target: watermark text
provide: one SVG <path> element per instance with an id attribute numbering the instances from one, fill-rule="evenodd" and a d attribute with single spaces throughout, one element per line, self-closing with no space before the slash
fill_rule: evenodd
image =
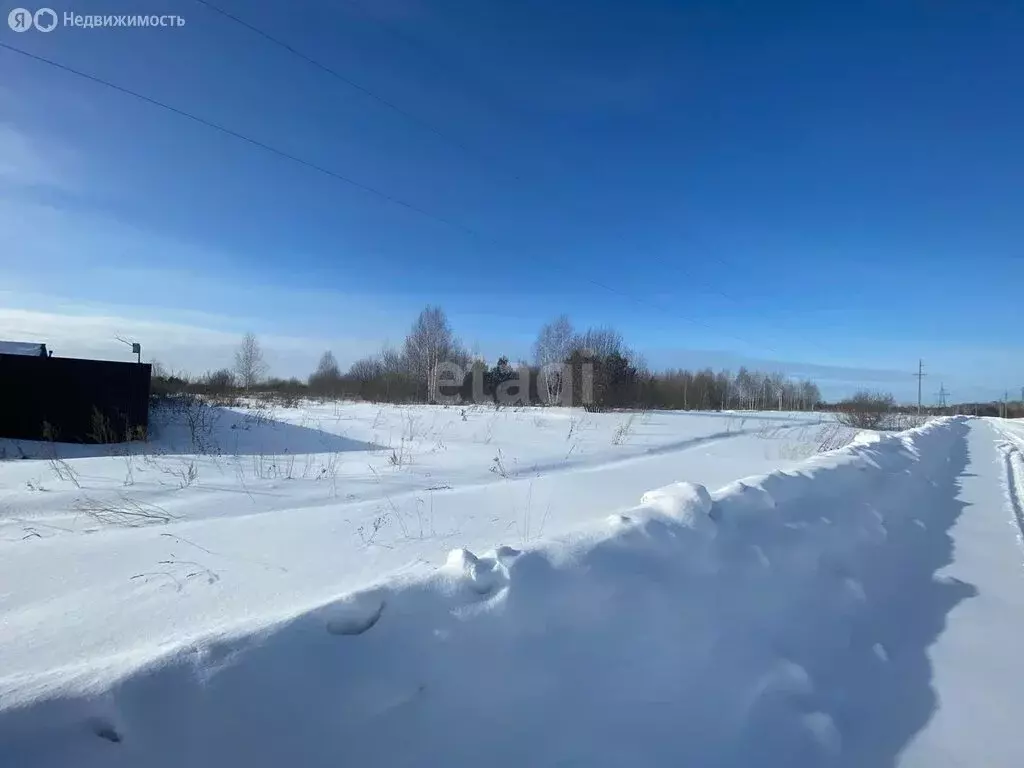
<path id="1" fill-rule="evenodd" d="M 8 13 L 8 25 L 14 32 L 26 32 L 34 29 L 43 32 L 50 32 L 60 26 L 64 27 L 84 29 L 103 28 L 173 28 L 185 26 L 185 18 L 175 14 L 154 15 L 118 14 L 79 14 L 69 11 L 59 13 L 53 9 L 44 7 L 33 11 L 25 8 L 15 8 Z"/>

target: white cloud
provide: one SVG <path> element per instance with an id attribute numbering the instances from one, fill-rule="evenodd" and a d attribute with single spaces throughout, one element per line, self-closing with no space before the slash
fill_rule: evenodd
<path id="1" fill-rule="evenodd" d="M 158 359 L 166 366 L 195 373 L 231 365 L 234 349 L 243 333 L 251 330 L 261 338 L 273 376 L 306 376 L 325 349 L 331 349 L 342 365 L 378 349 L 395 324 L 393 313 L 369 297 L 246 281 L 246 272 L 235 267 L 232 255 L 140 228 L 95 212 L 0 195 L 0 230 L 10 233 L 0 273 L 0 339 L 41 341 L 62 356 L 130 359 L 130 350 L 114 338 L 118 334 L 141 342 L 145 359 Z"/>
<path id="2" fill-rule="evenodd" d="M 57 356 L 123 360 L 131 359 L 130 348 L 118 340 L 117 336 L 142 343 L 143 360 L 157 359 L 168 368 L 196 373 L 232 365 L 234 351 L 240 340 L 240 334 L 209 327 L 127 317 L 112 313 L 98 314 L 61 313 L 19 309 L 0 309 L 0 340 L 44 342 Z M 376 350 L 378 345 L 369 340 L 309 338 L 274 335 L 259 335 L 272 375 L 304 377 L 313 370 L 320 355 L 325 349 L 332 349 L 342 365 Z"/>

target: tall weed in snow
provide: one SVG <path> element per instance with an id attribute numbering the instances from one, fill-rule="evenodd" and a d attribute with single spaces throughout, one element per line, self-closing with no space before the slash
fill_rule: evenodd
<path id="1" fill-rule="evenodd" d="M 853 434 L 847 429 L 837 422 L 832 422 L 824 425 L 820 428 L 815 438 L 818 453 L 824 453 L 839 449 L 849 444 L 853 438 Z"/>
<path id="2" fill-rule="evenodd" d="M 636 417 L 633 413 L 622 423 L 615 430 L 612 441 L 613 445 L 620 445 L 627 441 L 633 429 L 634 422 Z"/>
<path id="3" fill-rule="evenodd" d="M 159 468 L 161 472 L 174 478 L 178 481 L 179 489 L 187 488 L 194 484 L 198 477 L 198 468 L 195 461 L 187 461 L 183 460 L 173 466 L 162 466 Z"/>
<path id="4" fill-rule="evenodd" d="M 217 452 L 219 447 L 216 441 L 216 429 L 220 416 L 219 410 L 211 406 L 199 396 L 187 394 L 179 397 L 179 407 L 187 427 L 193 450 L 199 454 L 211 454 Z"/>
<path id="5" fill-rule="evenodd" d="M 56 442 L 58 435 L 53 426 L 48 422 L 43 423 L 43 433 L 49 465 L 52 472 L 61 482 L 71 482 L 75 487 L 80 489 L 81 485 L 77 474 L 65 459 L 59 456 Z"/>
<path id="6" fill-rule="evenodd" d="M 567 442 L 571 441 L 574 435 L 578 430 L 579 424 L 575 418 L 571 418 L 569 422 L 569 427 L 566 439 Z"/>
<path id="7" fill-rule="evenodd" d="M 536 526 L 534 526 L 533 489 L 533 481 L 529 485 L 522 515 L 515 514 L 512 522 L 509 527 L 514 526 L 521 542 L 524 546 L 543 537 L 545 527 L 550 515 L 551 507 L 550 499 L 546 506 L 544 512 Z"/>
<path id="8" fill-rule="evenodd" d="M 364 545 L 368 547 L 376 543 L 375 540 L 378 534 L 388 523 L 388 515 L 385 513 L 376 516 L 371 522 L 369 526 L 361 525 L 357 528 L 357 532 Z M 388 547 L 388 545 L 380 545 Z"/>
<path id="9" fill-rule="evenodd" d="M 409 458 L 406 449 L 406 443 L 404 437 L 400 440 L 400 444 L 398 450 L 393 447 L 391 453 L 388 457 L 389 464 L 396 468 L 400 469 L 401 468 L 409 463 Z"/>
<path id="10" fill-rule="evenodd" d="M 509 476 L 509 472 L 505 465 L 504 458 L 501 450 L 499 449 L 496 456 L 493 458 L 490 471 L 507 479 Z"/>
<path id="11" fill-rule="evenodd" d="M 73 503 L 73 509 L 104 525 L 122 527 L 139 527 L 158 524 L 166 524 L 178 518 L 157 505 L 120 495 L 115 499 L 95 499 L 87 495 Z"/>

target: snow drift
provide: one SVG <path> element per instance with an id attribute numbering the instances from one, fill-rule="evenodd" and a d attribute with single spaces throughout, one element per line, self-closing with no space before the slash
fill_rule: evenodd
<path id="1" fill-rule="evenodd" d="M 679 484 L 646 493 L 639 506 L 582 532 L 522 552 L 505 546 L 481 555 L 457 549 L 430 578 L 391 583 L 337 600 L 290 621 L 245 636 L 197 641 L 96 690 L 72 685 L 31 698 L 23 680 L 15 704 L 0 698 L 0 765 L 30 766 L 373 766 L 478 765 L 624 766 L 873 765 L 890 763 L 927 718 L 932 706 L 926 650 L 951 606 L 970 593 L 968 586 L 933 576 L 949 559 L 948 528 L 960 512 L 951 484 L 965 461 L 963 419 L 944 419 L 915 430 L 815 457 L 794 470 L 740 480 L 710 495 L 702 486 Z"/>

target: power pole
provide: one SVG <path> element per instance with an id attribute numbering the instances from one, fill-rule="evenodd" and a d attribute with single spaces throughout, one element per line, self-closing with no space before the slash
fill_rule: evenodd
<path id="1" fill-rule="evenodd" d="M 943 410 L 946 410 L 947 404 L 946 398 L 950 393 L 944 389 L 944 385 L 940 383 L 940 390 L 937 394 L 939 407 Z"/>
<path id="2" fill-rule="evenodd" d="M 137 363 L 141 365 L 141 347 L 140 343 L 130 341 L 119 335 L 115 335 L 115 338 L 125 344 L 132 348 L 132 353 L 137 354 Z"/>
<path id="3" fill-rule="evenodd" d="M 922 383 L 923 377 L 927 375 L 923 371 L 923 360 L 919 360 L 919 368 L 917 374 L 912 374 L 918 378 L 918 392 L 917 413 L 920 417 L 922 405 Z"/>

